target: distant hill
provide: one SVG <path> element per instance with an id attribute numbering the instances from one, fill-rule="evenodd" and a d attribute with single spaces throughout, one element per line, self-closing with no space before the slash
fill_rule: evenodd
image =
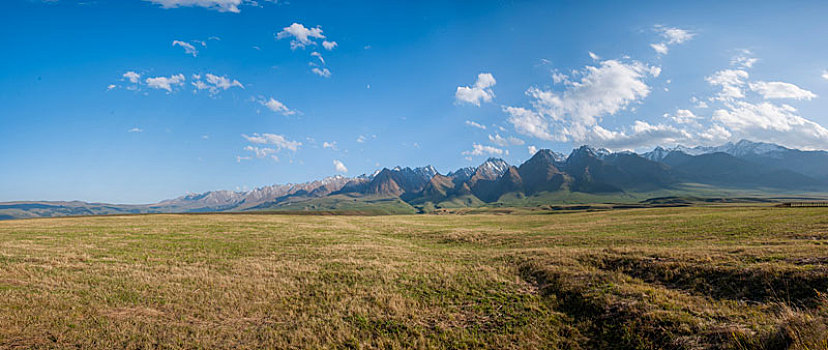
<path id="1" fill-rule="evenodd" d="M 476 167 L 466 167 L 442 175 L 432 166 L 387 168 L 352 178 L 336 176 L 304 183 L 267 186 L 249 191 L 214 191 L 198 194 L 190 194 L 148 205 L 123 205 L 77 202 L 14 202 L 0 203 L 0 219 L 82 215 L 227 211 L 298 210 L 392 213 L 425 212 L 441 208 L 471 207 L 497 203 L 504 205 L 534 205 L 541 203 L 617 200 L 622 201 L 640 200 L 642 196 L 698 195 L 698 190 L 710 195 L 737 194 L 741 193 L 790 194 L 828 193 L 828 152 L 790 149 L 777 145 L 743 140 L 714 147 L 658 147 L 647 153 L 617 152 L 585 146 L 574 149 L 568 156 L 545 149 L 539 150 L 523 164 L 514 166 L 501 159 L 491 158 Z"/>

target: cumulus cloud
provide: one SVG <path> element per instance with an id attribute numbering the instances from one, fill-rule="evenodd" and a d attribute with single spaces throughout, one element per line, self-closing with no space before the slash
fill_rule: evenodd
<path id="1" fill-rule="evenodd" d="M 316 45 L 316 41 L 313 39 L 324 39 L 326 38 L 322 31 L 321 27 L 307 28 L 303 25 L 298 23 L 294 23 L 287 27 L 286 27 L 276 35 L 276 39 L 292 38 L 291 43 L 291 49 L 302 48 L 306 47 L 308 45 Z M 335 42 L 331 48 L 331 49 L 335 46 Z"/>
<path id="2" fill-rule="evenodd" d="M 496 134 L 488 136 L 489 141 L 498 146 L 505 147 L 513 145 L 523 145 L 525 142 L 521 139 L 514 137 L 503 137 L 496 133 Z"/>
<path id="3" fill-rule="evenodd" d="M 207 72 L 204 77 L 204 81 L 201 80 L 201 75 L 193 75 L 194 82 L 190 83 L 198 90 L 208 90 L 211 95 L 216 95 L 221 91 L 236 87 L 244 89 L 244 85 L 237 80 L 227 78 L 226 76 L 218 76 Z"/>
<path id="4" fill-rule="evenodd" d="M 536 146 L 532 145 L 531 145 L 527 147 L 527 149 L 530 155 L 535 155 L 533 154 L 537 153 L 538 149 Z"/>
<path id="5" fill-rule="evenodd" d="M 329 78 L 331 75 L 331 73 L 329 69 L 327 68 L 323 68 L 321 69 L 317 67 L 316 67 L 311 70 L 314 74 L 325 78 Z"/>
<path id="6" fill-rule="evenodd" d="M 675 144 L 682 140 L 690 139 L 692 136 L 688 131 L 668 125 L 662 124 L 653 125 L 646 122 L 636 120 L 632 126 L 619 131 L 611 131 L 604 128 L 597 124 L 586 138 L 587 143 L 601 146 L 613 149 L 621 149 L 630 150 L 654 144 Z"/>
<path id="7" fill-rule="evenodd" d="M 326 50 L 330 51 L 334 49 L 334 48 L 338 46 L 337 42 L 324 40 L 322 43 L 322 45 Z"/>
<path id="8" fill-rule="evenodd" d="M 518 133 L 543 140 L 587 144 L 619 150 L 681 143 L 691 145 L 714 144 L 741 139 L 758 140 L 809 149 L 824 149 L 828 142 L 828 130 L 820 124 L 800 115 L 796 108 L 786 104 L 771 103 L 775 99 L 806 101 L 816 98 L 816 94 L 791 83 L 776 81 L 751 81 L 748 72 L 741 68 L 749 68 L 757 61 L 743 50 L 744 58 L 730 61 L 735 68 L 716 71 L 704 79 L 716 89 L 708 99 L 693 97 L 689 100 L 697 109 L 713 107 L 715 111 L 702 116 L 689 109 L 677 108 L 674 113 L 664 114 L 662 121 L 636 120 L 629 125 L 609 128 L 601 124 L 605 119 L 627 109 L 633 110 L 636 103 L 641 103 L 650 93 L 647 77 L 658 77 L 661 69 L 636 62 L 606 60 L 568 74 L 557 73 L 554 82 L 564 88 L 528 88 L 526 94 L 530 99 L 530 107 L 503 106 L 503 110 Z M 493 135 L 488 138 L 496 146 L 505 147 L 509 145 L 505 138 Z M 674 40 L 665 38 L 664 44 L 679 43 L 692 37 L 677 35 Z M 474 150 L 463 153 L 467 155 L 486 153 L 485 146 L 479 145 Z"/>
<path id="9" fill-rule="evenodd" d="M 531 97 L 534 111 L 521 108 L 506 108 L 507 112 L 510 116 L 509 120 L 519 132 L 542 139 L 563 141 L 570 140 L 578 142 L 586 140 L 591 128 L 596 125 L 601 118 L 613 115 L 648 96 L 651 90 L 644 80 L 647 76 L 658 76 L 661 69 L 638 62 L 623 62 L 615 60 L 604 60 L 597 66 L 588 66 L 582 71 L 573 73 L 573 78 L 577 75 L 581 79 L 576 82 L 569 82 L 563 92 L 558 92 L 533 88 L 527 89 L 527 95 Z M 551 134 L 554 125 L 555 135 Z"/>
<path id="10" fill-rule="evenodd" d="M 323 148 L 325 149 L 329 149 L 336 150 L 337 148 L 336 142 L 335 141 L 329 142 L 325 141 L 327 142 L 323 142 Z"/>
<path id="11" fill-rule="evenodd" d="M 474 121 L 466 120 L 465 123 L 466 125 L 477 128 L 485 130 L 488 128 L 486 126 L 481 124 Z"/>
<path id="12" fill-rule="evenodd" d="M 558 141 L 567 141 L 563 135 L 558 136 L 554 135 L 550 132 L 550 123 L 540 113 L 521 107 L 512 107 L 508 106 L 503 109 L 509 115 L 508 122 L 512 124 L 517 132 L 529 136 L 545 140 Z"/>
<path id="13" fill-rule="evenodd" d="M 141 75 L 140 74 L 133 71 L 128 71 L 122 75 L 122 77 L 135 84 L 139 83 Z"/>
<path id="14" fill-rule="evenodd" d="M 491 102 L 494 97 L 494 93 L 491 87 L 496 84 L 496 80 L 491 73 L 479 73 L 475 83 L 472 87 L 464 86 L 457 87 L 455 95 L 456 102 L 461 103 L 468 103 L 480 106 L 481 102 Z"/>
<path id="15" fill-rule="evenodd" d="M 466 151 L 462 152 L 462 155 L 472 156 L 491 155 L 499 156 L 504 154 L 508 155 L 508 151 L 491 146 L 487 146 L 474 143 L 472 151 Z"/>
<path id="16" fill-rule="evenodd" d="M 510 106 L 504 106 L 503 110 L 508 117 L 507 121 L 521 134 L 539 139 L 557 142 L 572 142 L 578 144 L 588 144 L 617 149 L 630 149 L 658 142 L 670 143 L 690 137 L 692 133 L 684 128 L 662 123 L 655 124 L 639 120 L 627 127 L 611 130 L 600 125 L 603 119 L 614 116 L 636 104 L 640 103 L 651 93 L 651 88 L 646 82 L 648 78 L 660 76 L 661 68 L 636 61 L 624 61 L 611 59 L 573 71 L 568 75 L 561 74 L 554 82 L 564 84 L 562 89 L 545 89 L 534 87 L 527 89 L 526 94 L 530 99 L 531 108 Z M 689 121 L 696 117 L 687 110 L 678 112 L 675 116 L 664 116 L 675 122 L 676 118 Z M 490 138 L 493 143 L 502 147 L 505 143 L 495 136 Z"/>
<path id="17" fill-rule="evenodd" d="M 715 72 L 714 74 L 706 78 L 706 81 L 713 86 L 719 86 L 722 90 L 717 95 L 716 100 L 728 101 L 745 97 L 742 87 L 746 84 L 746 80 L 749 78 L 749 74 L 743 70 L 737 70 L 727 69 Z"/>
<path id="18" fill-rule="evenodd" d="M 348 170 L 344 163 L 338 160 L 333 160 L 333 164 L 335 169 L 337 172 L 346 173 L 348 172 Z"/>
<path id="19" fill-rule="evenodd" d="M 824 71 L 823 70 L 822 77 L 822 78 L 828 80 L 828 70 Z"/>
<path id="20" fill-rule="evenodd" d="M 716 110 L 713 115 L 713 121 L 720 123 L 736 136 L 781 143 L 794 146 L 810 148 L 824 148 L 828 143 L 828 130 L 819 124 L 800 116 L 795 108 L 788 105 L 778 105 L 767 102 L 755 104 L 743 101 L 734 101 L 726 104 L 726 108 Z"/>
<path id="21" fill-rule="evenodd" d="M 274 145 L 277 152 L 285 149 L 296 152 L 302 145 L 302 142 L 289 140 L 285 136 L 276 134 L 266 133 L 258 134 L 260 133 L 255 133 L 251 136 L 243 134 L 242 137 L 253 144 Z"/>
<path id="22" fill-rule="evenodd" d="M 173 87 L 183 85 L 186 79 L 183 74 L 178 74 L 168 77 L 152 77 L 145 79 L 146 85 L 152 88 L 159 89 L 167 90 L 168 92 L 172 92 Z"/>
<path id="23" fill-rule="evenodd" d="M 166 9 L 181 7 L 190 7 L 194 6 L 206 8 L 223 12 L 240 13 L 239 7 L 243 1 L 241 0 L 144 0 L 157 4 Z"/>
<path id="24" fill-rule="evenodd" d="M 651 47 L 659 54 L 663 55 L 669 52 L 668 46 L 681 44 L 693 38 L 696 34 L 684 29 L 662 26 L 664 25 L 657 25 L 653 28 L 663 40 L 662 42 L 651 44 Z"/>
<path id="25" fill-rule="evenodd" d="M 761 81 L 754 83 L 748 83 L 751 90 L 761 95 L 766 99 L 785 99 L 806 100 L 810 100 L 817 97 L 813 92 L 803 89 L 791 83 L 779 82 L 766 82 Z"/>
<path id="26" fill-rule="evenodd" d="M 684 109 L 678 109 L 675 114 L 669 115 L 671 114 L 665 114 L 665 116 L 673 121 L 678 124 L 687 124 L 698 125 L 698 121 L 702 118 L 693 113 L 692 111 Z"/>
<path id="27" fill-rule="evenodd" d="M 197 57 L 198 52 L 197 50 L 192 44 L 185 42 L 177 40 L 172 41 L 172 46 L 178 46 L 182 47 L 185 51 L 186 54 L 189 54 L 193 56 L 193 57 Z"/>
<path id="28" fill-rule="evenodd" d="M 259 103 L 274 112 L 279 113 L 285 116 L 295 115 L 297 112 L 287 107 L 286 105 L 272 97 L 268 99 L 259 99 Z"/>

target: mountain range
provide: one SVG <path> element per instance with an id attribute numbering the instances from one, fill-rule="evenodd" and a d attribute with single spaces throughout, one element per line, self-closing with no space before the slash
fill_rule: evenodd
<path id="1" fill-rule="evenodd" d="M 717 196 L 748 194 L 828 194 L 828 152 L 791 149 L 773 144 L 743 140 L 714 147 L 658 147 L 647 153 L 614 152 L 582 145 L 567 155 L 543 149 L 519 166 L 510 165 L 502 159 L 490 158 L 478 166 L 463 168 L 442 175 L 433 166 L 384 168 L 373 173 L 352 177 L 336 176 L 299 184 L 274 185 L 243 192 L 222 190 L 184 196 L 147 205 L 123 205 L 77 202 L 0 202 L 0 219 L 54 216 L 138 213 L 180 213 L 185 212 L 310 210 L 397 213 L 427 212 L 442 208 L 471 207 L 490 205 L 526 206 L 542 203 L 643 200 L 650 197 L 681 194 L 703 194 Z"/>

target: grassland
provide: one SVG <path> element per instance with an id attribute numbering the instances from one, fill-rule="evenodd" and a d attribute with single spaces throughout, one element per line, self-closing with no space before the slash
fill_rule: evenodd
<path id="1" fill-rule="evenodd" d="M 228 215 L 151 215 L 39 219 L 0 222 L 0 348 L 536 348 L 595 349 L 599 348 L 684 349 L 827 349 L 828 341 L 828 211 L 824 208 L 780 208 L 754 206 L 662 208 L 556 214 L 518 213 L 510 214 L 367 216 Z"/>

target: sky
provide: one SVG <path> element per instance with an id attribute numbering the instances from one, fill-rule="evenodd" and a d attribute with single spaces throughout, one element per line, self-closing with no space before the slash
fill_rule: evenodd
<path id="1" fill-rule="evenodd" d="M 410 1 L 116 0 L 7 0 L 0 19 L 0 200 L 75 200 L 116 203 L 147 203 L 215 189 L 246 190 L 273 184 L 303 182 L 334 175 L 355 176 L 385 167 L 434 165 L 442 174 L 496 157 L 518 165 L 543 147 L 564 153 L 584 144 L 615 150 L 647 151 L 658 145 L 715 145 L 747 139 L 803 149 L 828 149 L 828 131 L 828 3 L 821 1 L 635 1 Z"/>

